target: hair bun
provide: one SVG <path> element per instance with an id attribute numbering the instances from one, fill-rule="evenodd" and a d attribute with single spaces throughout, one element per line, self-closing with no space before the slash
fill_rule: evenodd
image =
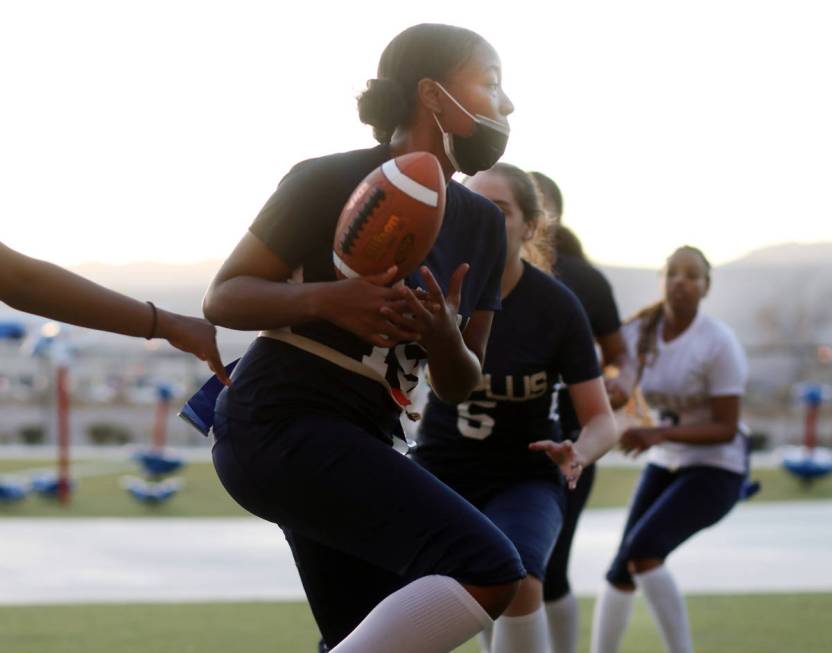
<path id="1" fill-rule="evenodd" d="M 408 107 L 401 84 L 395 80 L 387 78 L 378 78 L 367 81 L 367 88 L 358 98 L 358 111 L 361 122 L 372 126 L 375 139 L 382 143 L 389 143 L 395 128 L 406 120 Z"/>

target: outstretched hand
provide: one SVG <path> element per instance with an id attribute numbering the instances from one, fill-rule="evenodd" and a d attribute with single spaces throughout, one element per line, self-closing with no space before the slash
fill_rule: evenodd
<path id="1" fill-rule="evenodd" d="M 561 442 L 555 442 L 551 440 L 541 440 L 529 444 L 529 449 L 533 451 L 542 451 L 558 466 L 564 477 L 570 490 L 574 490 L 585 466 L 586 462 L 581 455 L 575 448 L 573 442 L 568 440 Z"/>
<path id="2" fill-rule="evenodd" d="M 219 354 L 216 341 L 216 329 L 213 324 L 203 319 L 178 314 L 158 309 L 159 313 L 158 335 L 166 340 L 173 346 L 206 362 L 211 370 L 220 380 L 224 385 L 231 385 L 231 380 L 226 371 Z"/>

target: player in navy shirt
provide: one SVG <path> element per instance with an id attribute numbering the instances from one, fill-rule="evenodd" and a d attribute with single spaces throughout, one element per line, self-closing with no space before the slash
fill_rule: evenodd
<path id="1" fill-rule="evenodd" d="M 574 233 L 562 224 L 563 200 L 560 189 L 552 179 L 539 172 L 531 172 L 532 176 L 541 192 L 547 214 L 554 224 L 555 276 L 575 293 L 586 312 L 592 332 L 601 354 L 602 369 L 614 367 L 618 375 L 604 379 L 613 410 L 623 407 L 630 397 L 635 379 L 635 365 L 628 353 L 621 331 L 621 322 L 610 284 L 603 274 L 587 259 L 580 241 Z M 577 653 L 579 626 L 578 602 L 571 590 L 567 572 L 571 549 L 579 518 L 588 499 L 595 479 L 595 464 L 585 469 L 575 490 L 566 497 L 563 526 L 547 566 L 544 584 L 544 598 L 553 648 L 559 653 Z M 562 387 L 558 392 L 557 410 L 563 438 L 574 439 L 580 431 L 581 426 L 567 390 Z"/>
<path id="2" fill-rule="evenodd" d="M 528 573 L 514 601 L 482 640 L 486 649 L 535 653 L 548 651 L 548 636 L 542 604 L 542 580 L 546 563 L 560 529 L 564 490 L 561 471 L 573 488 L 582 469 L 615 444 L 615 424 L 600 373 L 589 324 L 577 298 L 561 283 L 523 259 L 524 245 L 532 243 L 542 212 L 532 178 L 514 166 L 499 164 L 470 178 L 465 185 L 495 202 L 504 213 L 507 233 L 507 258 L 501 284 L 503 308 L 495 317 L 483 369 L 483 381 L 467 401 L 452 406 L 431 391 L 419 432 L 414 458 L 485 513 L 516 545 Z M 552 412 L 554 387 L 561 379 L 569 388 L 584 428 L 575 444 L 569 441 L 554 444 L 560 437 Z"/>
<path id="3" fill-rule="evenodd" d="M 461 28 L 426 23 L 404 30 L 385 48 L 377 74 L 359 100 L 359 118 L 372 126 L 380 146 L 301 162 L 286 176 L 209 288 L 204 305 L 206 316 L 218 325 L 262 332 L 235 368 L 232 386 L 219 395 L 215 413 L 213 458 L 219 477 L 230 494 L 248 511 L 280 525 L 290 545 L 308 598 L 327 647 L 340 653 L 449 652 L 491 623 L 510 602 L 525 572 L 514 546 L 497 528 L 460 496 L 390 446 L 420 359 L 430 362 L 435 390 L 449 403 L 463 401 L 480 382 L 482 360 L 494 310 L 500 306 L 499 286 L 505 254 L 504 218 L 491 203 L 449 180 L 443 227 L 420 275 L 411 276 L 404 287 L 388 287 L 396 268 L 372 278 L 336 280 L 331 256 L 334 231 L 340 211 L 356 185 L 384 160 L 414 151 L 429 151 L 439 158 L 447 181 L 456 172 L 490 168 L 505 148 L 512 105 L 502 89 L 499 56 L 481 36 Z"/>

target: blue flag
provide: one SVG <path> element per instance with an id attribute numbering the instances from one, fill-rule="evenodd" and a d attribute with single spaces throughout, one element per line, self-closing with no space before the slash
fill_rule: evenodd
<path id="1" fill-rule="evenodd" d="M 214 422 L 214 415 L 215 405 L 219 394 L 224 387 L 223 383 L 214 374 L 182 407 L 178 415 L 207 437 L 209 435 Z M 239 361 L 238 359 L 225 366 L 226 371 L 230 375 Z"/>

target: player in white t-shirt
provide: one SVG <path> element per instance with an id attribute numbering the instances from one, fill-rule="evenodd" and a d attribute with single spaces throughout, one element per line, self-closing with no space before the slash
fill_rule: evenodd
<path id="1" fill-rule="evenodd" d="M 597 603 L 593 623 L 591 652 L 610 653 L 617 651 L 628 621 L 636 588 L 642 590 L 670 653 L 692 653 L 693 646 L 683 597 L 663 562 L 669 554 L 695 533 L 716 523 L 730 511 L 739 498 L 747 466 L 744 438 L 739 432 L 740 401 L 746 383 L 747 367 L 744 353 L 733 333 L 725 324 L 700 312 L 698 306 L 710 287 L 710 264 L 700 250 L 685 245 L 672 253 L 664 272 L 664 299 L 641 311 L 623 327 L 623 335 L 634 358 L 638 361 L 640 384 L 648 403 L 660 416 L 659 426 L 628 429 L 621 437 L 621 447 L 635 456 L 649 450 L 648 463 L 637 486 L 619 549 L 606 576 L 608 582 Z"/>

